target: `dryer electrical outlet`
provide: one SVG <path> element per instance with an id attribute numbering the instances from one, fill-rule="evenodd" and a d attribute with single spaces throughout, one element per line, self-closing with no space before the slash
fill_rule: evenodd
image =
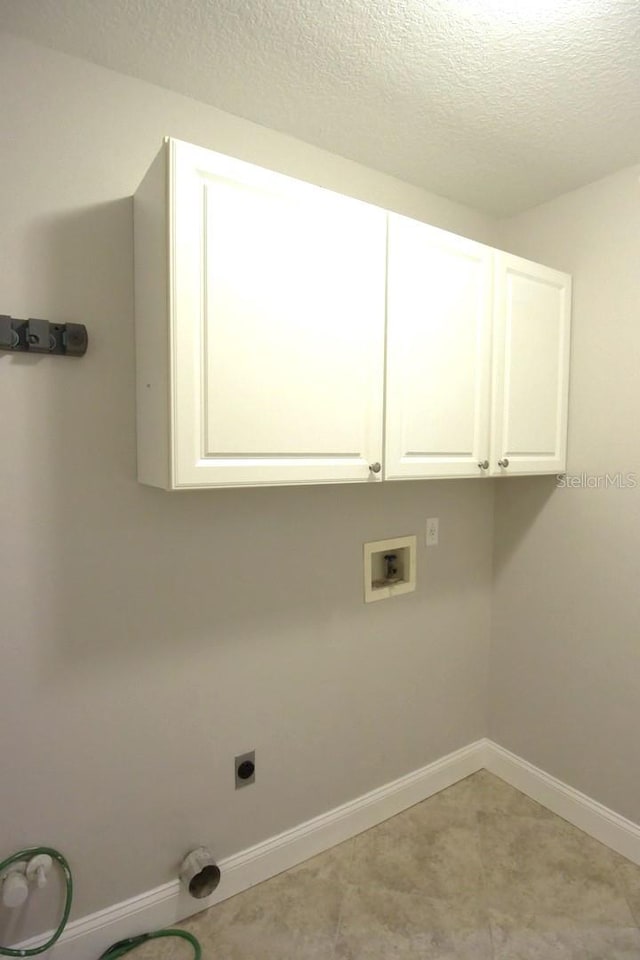
<path id="1" fill-rule="evenodd" d="M 235 772 L 235 787 L 238 789 L 249 785 L 255 783 L 255 749 L 244 754 L 236 756 L 234 760 Z"/>

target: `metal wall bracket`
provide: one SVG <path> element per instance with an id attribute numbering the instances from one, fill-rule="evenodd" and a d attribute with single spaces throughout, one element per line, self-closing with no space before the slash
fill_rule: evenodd
<path id="1" fill-rule="evenodd" d="M 0 350 L 46 354 L 82 356 L 86 353 L 88 344 L 88 334 L 85 325 L 75 323 L 57 324 L 39 319 L 20 320 L 6 315 L 0 315 Z"/>

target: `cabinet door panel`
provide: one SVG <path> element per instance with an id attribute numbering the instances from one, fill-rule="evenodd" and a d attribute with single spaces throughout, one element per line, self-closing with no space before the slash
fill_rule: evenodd
<path id="1" fill-rule="evenodd" d="M 178 308 L 181 312 L 175 328 L 177 395 L 176 422 L 177 456 L 175 467 L 178 485 L 248 484 L 377 479 L 368 466 L 381 458 L 384 333 L 384 277 L 386 225 L 383 211 L 248 165 L 233 164 L 233 179 L 225 175 L 224 157 L 198 150 L 178 164 L 176 218 Z"/>
<path id="2" fill-rule="evenodd" d="M 518 473 L 555 473 L 565 470 L 569 363 L 571 281 L 567 274 L 499 252 L 496 256 L 496 278 L 493 416 L 492 473 L 506 475 Z M 507 459 L 507 467 L 498 466 Z"/>
<path id="3" fill-rule="evenodd" d="M 407 218 L 391 216 L 389 227 L 388 282 L 386 438 L 385 475 L 389 479 L 447 476 L 479 476 L 482 472 L 478 465 L 488 454 L 490 332 L 491 328 L 491 249 Z"/>

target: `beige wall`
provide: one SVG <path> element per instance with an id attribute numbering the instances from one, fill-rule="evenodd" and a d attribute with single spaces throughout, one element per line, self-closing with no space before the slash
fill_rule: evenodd
<path id="1" fill-rule="evenodd" d="M 5 36 L 0 43 L 0 312 L 87 323 L 91 350 L 84 359 L 0 357 L 2 523 L 0 731 L 2 763 L 0 857 L 28 843 L 49 843 L 67 852 L 77 879 L 76 917 L 172 879 L 181 855 L 201 841 L 224 857 L 393 779 L 485 734 L 487 649 L 489 633 L 493 486 L 490 482 L 456 481 L 166 494 L 135 483 L 131 195 L 167 133 L 304 177 L 482 240 L 493 240 L 493 223 L 481 215 L 301 143 L 158 88 Z M 422 531 L 426 516 L 440 516 L 441 547 L 419 550 L 418 590 L 412 596 L 366 606 L 362 602 L 362 541 Z M 235 794 L 232 756 L 253 747 L 257 748 L 258 784 Z"/>
<path id="2" fill-rule="evenodd" d="M 640 821 L 640 779 L 637 759 L 640 694 L 640 485 L 634 489 L 555 489 L 553 480 L 516 479 L 496 484 L 495 580 L 490 733 L 498 742 L 635 821 Z M 628 169 L 504 223 L 500 242 L 515 252 L 573 273 L 574 291 L 569 447 L 569 473 L 594 477 L 618 473 L 640 473 L 640 169 Z"/>

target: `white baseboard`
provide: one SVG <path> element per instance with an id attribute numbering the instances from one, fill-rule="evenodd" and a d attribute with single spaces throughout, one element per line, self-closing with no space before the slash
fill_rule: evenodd
<path id="1" fill-rule="evenodd" d="M 186 893 L 177 879 L 148 892 L 70 923 L 57 944 L 40 957 L 44 960 L 96 960 L 112 942 L 146 931 L 166 927 L 269 878 L 374 826 L 470 775 L 485 766 L 486 741 L 480 740 L 450 754 L 418 770 L 274 837 L 221 861 L 221 881 L 215 893 L 206 900 L 195 900 Z M 17 949 L 31 948 L 47 940 L 44 935 L 19 944 Z"/>
<path id="2" fill-rule="evenodd" d="M 493 742 L 487 739 L 484 748 L 486 769 L 572 824 L 635 863 L 640 864 L 640 825 L 636 824 Z"/>
<path id="3" fill-rule="evenodd" d="M 40 956 L 45 960 L 96 960 L 112 942 L 146 931 L 166 927 L 271 877 L 372 827 L 481 769 L 485 768 L 590 835 L 640 865 L 640 826 L 628 820 L 489 740 L 479 740 L 401 778 L 220 862 L 221 880 L 216 892 L 206 900 L 192 900 L 177 880 L 70 923 L 55 947 Z M 45 935 L 18 945 L 18 949 L 30 948 L 47 940 Z"/>

